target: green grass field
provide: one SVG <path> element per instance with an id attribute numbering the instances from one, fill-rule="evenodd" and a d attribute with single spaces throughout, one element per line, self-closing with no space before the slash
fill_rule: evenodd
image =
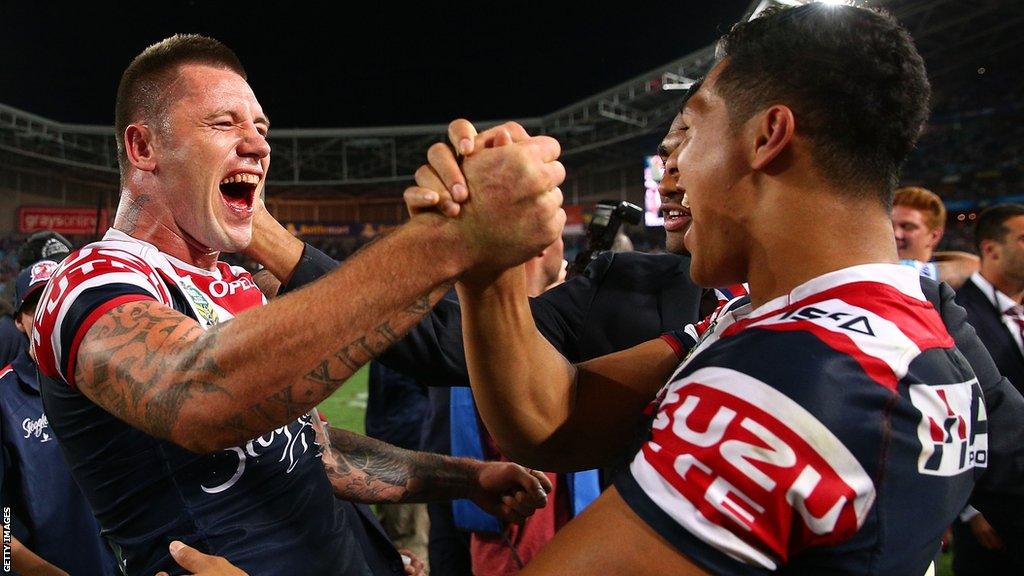
<path id="1" fill-rule="evenodd" d="M 328 419 L 331 425 L 361 433 L 365 433 L 365 413 L 367 394 L 368 367 L 364 366 L 333 394 L 322 402 L 318 408 Z"/>

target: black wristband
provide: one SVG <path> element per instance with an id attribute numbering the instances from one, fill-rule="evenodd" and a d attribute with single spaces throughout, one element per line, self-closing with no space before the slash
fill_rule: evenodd
<path id="1" fill-rule="evenodd" d="M 304 243 L 303 253 L 293 272 L 289 281 L 279 289 L 278 296 L 282 295 L 306 285 L 325 275 L 341 264 L 308 243 Z"/>

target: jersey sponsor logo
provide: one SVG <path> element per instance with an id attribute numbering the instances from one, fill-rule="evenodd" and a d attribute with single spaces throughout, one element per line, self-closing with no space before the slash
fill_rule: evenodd
<path id="1" fill-rule="evenodd" d="M 217 298 L 222 298 L 228 295 L 233 295 L 237 292 L 258 288 L 249 276 L 243 276 L 229 282 L 222 280 L 215 280 L 209 283 L 209 291 L 211 295 Z"/>
<path id="2" fill-rule="evenodd" d="M 307 413 L 291 424 L 276 429 L 268 433 L 248 441 L 244 446 L 228 448 L 223 452 L 235 455 L 238 460 L 237 467 L 231 477 L 222 483 L 210 486 L 200 485 L 201 489 L 208 494 L 216 494 L 224 492 L 237 485 L 245 473 L 249 459 L 259 460 L 267 453 L 278 447 L 282 450 L 277 462 L 288 462 L 284 474 L 290 474 L 311 446 L 316 447 L 314 430 L 310 421 L 311 416 Z"/>
<path id="3" fill-rule="evenodd" d="M 24 439 L 32 437 L 39 439 L 41 444 L 49 441 L 53 438 L 44 430 L 48 427 L 48 420 L 46 414 L 41 414 L 40 418 L 33 420 L 30 418 L 25 418 L 22 423 L 22 427 L 25 434 Z"/>
<path id="4" fill-rule="evenodd" d="M 911 385 L 909 389 L 910 400 L 921 413 L 921 419 L 918 428 L 918 437 L 922 447 L 918 463 L 919 473 L 937 476 L 954 476 L 975 467 L 985 467 L 987 463 L 987 416 L 977 379 L 968 382 L 933 386 L 923 384 Z"/>
<path id="5" fill-rule="evenodd" d="M 794 319 L 801 320 L 831 320 L 834 324 L 835 328 L 868 336 L 875 336 L 875 333 L 867 316 L 840 311 L 831 311 L 812 305 L 787 312 L 781 316 L 780 320 Z"/>
<path id="6" fill-rule="evenodd" d="M 673 385 L 666 395 L 653 427 L 652 441 L 644 447 L 643 458 L 706 519 L 760 545 L 766 545 L 782 557 L 790 550 L 787 544 L 794 517 L 799 517 L 806 540 L 818 543 L 837 542 L 854 534 L 862 523 L 876 495 L 872 481 L 855 458 L 827 427 L 793 400 L 763 382 L 736 371 L 720 368 L 702 368 Z"/>

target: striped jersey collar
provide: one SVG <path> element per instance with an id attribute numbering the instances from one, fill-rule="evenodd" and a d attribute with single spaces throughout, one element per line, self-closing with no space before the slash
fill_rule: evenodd
<path id="1" fill-rule="evenodd" d="M 926 299 L 920 286 L 919 274 L 912 268 L 898 264 L 880 263 L 873 263 L 854 266 L 830 272 L 814 278 L 796 287 L 788 294 L 772 299 L 749 313 L 739 315 L 758 317 L 786 307 L 823 291 L 843 285 L 859 282 L 868 282 L 885 284 L 912 298 L 923 301 Z"/>
<path id="2" fill-rule="evenodd" d="M 222 277 L 218 259 L 217 266 L 212 270 L 208 270 L 200 268 L 176 258 L 167 253 L 162 251 L 154 245 L 148 242 L 129 235 L 117 229 L 110 228 L 103 237 L 103 241 L 119 241 L 139 244 L 147 247 L 158 253 L 162 256 L 173 266 L 190 274 L 196 274 L 210 277 L 220 280 Z"/>

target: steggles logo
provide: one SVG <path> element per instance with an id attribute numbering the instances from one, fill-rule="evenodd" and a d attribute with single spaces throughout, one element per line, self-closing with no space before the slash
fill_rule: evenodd
<path id="1" fill-rule="evenodd" d="M 51 440 L 50 435 L 43 430 L 48 427 L 48 420 L 45 414 L 42 414 L 40 418 L 36 420 L 28 418 L 25 419 L 22 424 L 23 429 L 26 433 L 24 437 L 26 439 L 33 436 L 36 438 L 41 438 L 41 442 L 47 442 Z"/>
<path id="2" fill-rule="evenodd" d="M 249 458 L 257 459 L 276 444 L 282 451 L 277 461 L 282 462 L 287 461 L 287 467 L 283 473 L 290 474 L 298 463 L 301 457 L 309 450 L 311 445 L 316 446 L 312 425 L 310 421 L 311 416 L 307 413 L 291 424 L 274 430 L 269 433 L 248 441 L 244 446 L 228 448 L 225 452 L 233 452 L 238 457 L 238 464 L 235 473 L 225 483 L 215 486 L 200 485 L 201 489 L 208 494 L 215 494 L 223 492 L 234 486 L 244 474 Z M 281 447 L 282 442 L 274 442 L 279 438 L 283 437 L 284 441 Z M 291 429 L 296 423 L 300 425 L 296 430 Z M 311 442 L 306 441 L 309 434 Z"/>

